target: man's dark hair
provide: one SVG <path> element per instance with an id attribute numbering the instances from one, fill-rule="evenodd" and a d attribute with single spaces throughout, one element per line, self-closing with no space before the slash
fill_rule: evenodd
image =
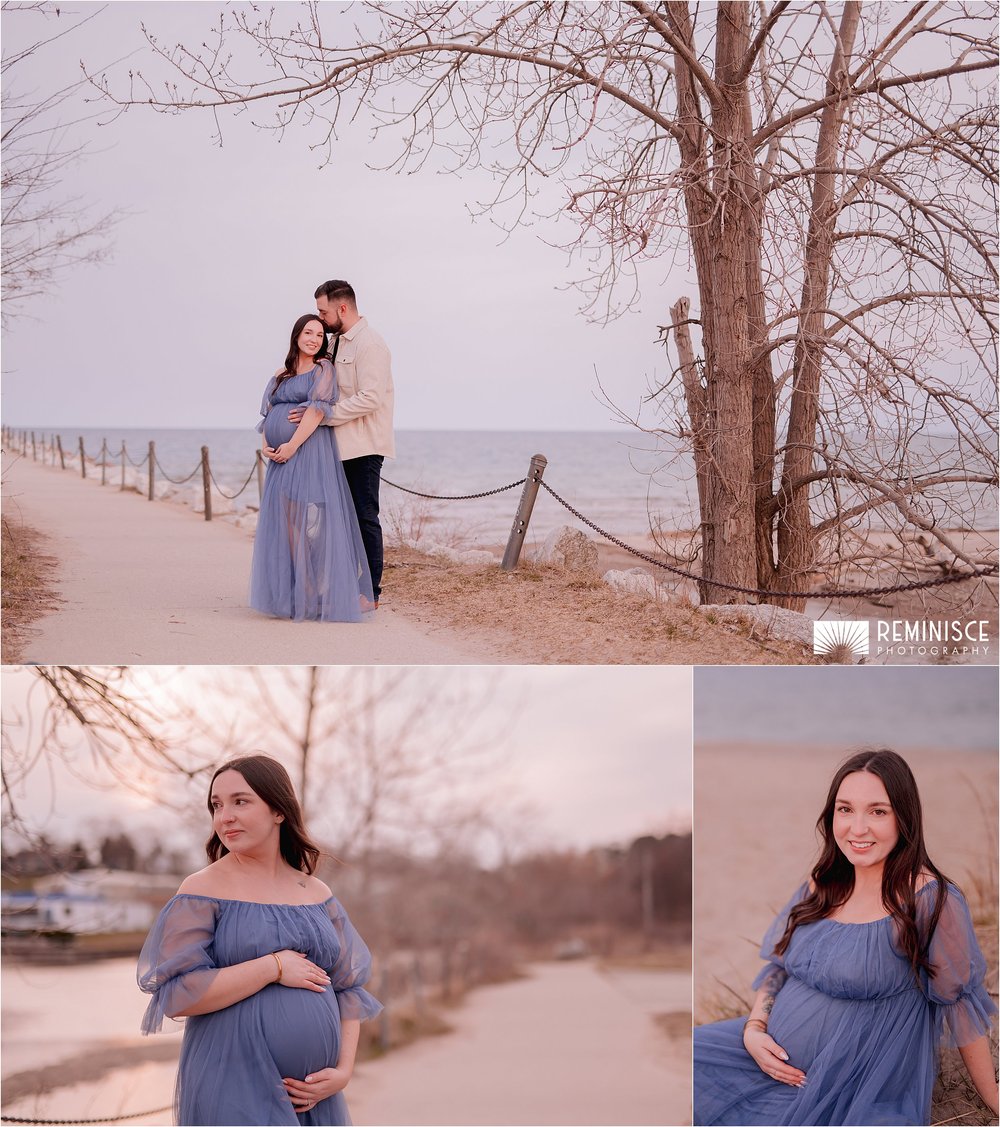
<path id="1" fill-rule="evenodd" d="M 341 301 L 345 299 L 356 308 L 357 304 L 354 288 L 345 280 L 328 280 L 321 284 L 314 293 L 314 298 L 325 297 L 331 301 Z"/>

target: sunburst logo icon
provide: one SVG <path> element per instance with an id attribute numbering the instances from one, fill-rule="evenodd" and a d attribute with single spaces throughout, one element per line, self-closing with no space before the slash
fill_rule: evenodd
<path id="1" fill-rule="evenodd" d="M 839 660 L 848 660 L 852 657 L 861 657 L 869 654 L 870 636 L 869 622 L 862 620 L 835 620 L 813 622 L 813 653 Z"/>

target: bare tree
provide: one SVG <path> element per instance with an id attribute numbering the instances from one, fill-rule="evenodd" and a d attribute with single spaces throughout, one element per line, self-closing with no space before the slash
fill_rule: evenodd
<path id="1" fill-rule="evenodd" d="M 252 667 L 221 670 L 104 668 L 49 666 L 9 674 L 2 732 L 3 823 L 33 840 L 39 828 L 21 814 L 19 803 L 29 781 L 60 764 L 80 786 L 106 790 L 127 789 L 185 815 L 208 834 L 204 787 L 212 771 L 232 755 L 259 752 L 276 756 L 295 778 L 311 823 L 337 856 L 352 863 L 365 889 L 382 854 L 411 854 L 424 857 L 475 856 L 482 846 L 498 856 L 511 846 L 510 834 L 522 833 L 514 798 L 489 783 L 511 728 L 498 731 L 486 718 L 495 685 L 454 671 L 448 678 L 408 667 L 375 670 L 362 667 Z M 14 677 L 28 687 L 20 704 Z"/>
<path id="2" fill-rule="evenodd" d="M 31 776 L 51 774 L 53 765 L 58 762 L 80 786 L 103 790 L 126 789 L 147 797 L 154 796 L 161 807 L 179 809 L 189 804 L 185 794 L 174 795 L 167 782 L 196 779 L 209 769 L 212 759 L 189 746 L 190 727 L 184 728 L 169 703 L 149 701 L 149 685 L 139 686 L 136 678 L 145 673 L 125 667 L 39 666 L 24 671 L 32 680 L 22 707 L 12 702 L 14 685 L 8 680 L 3 722 L 0 726 L 3 826 L 13 828 L 30 841 L 37 837 L 37 827 L 20 813 L 20 797 Z"/>
<path id="3" fill-rule="evenodd" d="M 664 303 L 675 311 L 663 339 L 694 324 L 698 339 L 655 395 L 658 440 L 696 457 L 703 600 L 743 600 L 741 589 L 807 590 L 820 574 L 836 582 L 849 562 L 871 571 L 895 548 L 900 564 L 981 567 L 983 556 L 968 539 L 997 479 L 994 406 L 996 255 L 994 196 L 997 128 L 993 76 L 997 61 L 995 9 L 981 3 L 719 2 L 631 3 L 421 3 L 365 5 L 355 27 L 318 4 L 227 9 L 203 46 L 165 46 L 146 32 L 169 75 L 131 73 L 128 91 L 95 73 L 93 82 L 120 106 L 211 110 L 221 131 L 223 112 L 271 105 L 278 136 L 294 124 L 313 127 L 314 147 L 332 156 L 339 127 L 367 113 L 378 131 L 399 131 L 397 170 L 413 171 L 443 156 L 448 168 L 484 166 L 496 174 L 499 190 L 483 205 L 502 226 L 530 219 L 538 186 L 562 185 L 561 219 L 576 226 L 565 244 L 593 266 L 580 282 L 592 313 L 611 314 L 635 297 L 635 268 L 644 260 L 693 263 L 698 297 L 689 309 L 669 276 Z M 802 598 L 770 598 L 800 608 Z"/>
<path id="4" fill-rule="evenodd" d="M 53 3 L 18 3 L 6 0 L 0 6 L 6 33 L 12 31 L 12 21 L 34 19 L 46 27 L 43 36 L 18 49 L 5 50 L 0 65 L 2 80 L 2 131 L 0 135 L 4 151 L 2 175 L 2 223 L 5 241 L 2 262 L 3 325 L 7 326 L 26 300 L 48 292 L 66 270 L 79 264 L 103 262 L 109 252 L 109 235 L 120 214 L 116 211 L 96 212 L 80 196 L 64 195 L 65 183 L 88 149 L 86 144 L 73 140 L 76 129 L 86 118 L 76 100 L 85 79 L 39 96 L 34 84 L 45 75 L 45 49 L 100 14 L 101 8 L 77 20 Z"/>
<path id="5" fill-rule="evenodd" d="M 490 808 L 511 812 L 486 781 L 508 737 L 483 721 L 494 691 L 478 679 L 474 683 L 457 670 L 446 678 L 409 667 L 251 667 L 223 672 L 203 683 L 221 699 L 242 701 L 237 723 L 221 733 L 219 710 L 210 706 L 206 730 L 214 732 L 228 750 L 261 751 L 279 757 L 298 781 L 303 806 L 339 855 L 363 866 L 383 849 L 437 856 L 453 849 L 474 852 L 477 840 L 502 838 L 503 830 Z"/>

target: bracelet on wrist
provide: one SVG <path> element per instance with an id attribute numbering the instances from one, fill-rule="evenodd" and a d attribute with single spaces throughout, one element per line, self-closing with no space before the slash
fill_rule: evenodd
<path id="1" fill-rule="evenodd" d="M 282 972 L 283 974 L 282 965 L 279 956 L 275 953 L 271 952 L 271 956 L 275 961 L 277 963 L 278 973 L 274 983 L 280 983 L 282 978 Z"/>
<path id="2" fill-rule="evenodd" d="M 750 1017 L 744 1022 L 743 1029 L 744 1034 L 748 1027 L 756 1028 L 765 1033 L 767 1032 L 767 1024 L 763 1019 Z"/>

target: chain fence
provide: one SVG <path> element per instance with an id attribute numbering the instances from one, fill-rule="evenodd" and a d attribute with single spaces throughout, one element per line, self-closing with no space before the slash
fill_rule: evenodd
<path id="1" fill-rule="evenodd" d="M 575 517 L 610 542 L 646 562 L 682 577 L 708 586 L 750 595 L 791 598 L 840 598 L 878 596 L 930 588 L 980 578 L 987 578 L 998 574 L 997 564 L 977 571 L 947 574 L 926 580 L 872 588 L 825 588 L 802 590 L 764 589 L 744 586 L 708 579 L 658 559 L 631 546 L 621 539 L 603 529 L 580 512 L 551 488 L 546 481 L 542 480 L 538 483 L 560 504 Z"/>
<path id="2" fill-rule="evenodd" d="M 405 487 L 382 477 L 381 482 L 395 489 L 408 494 L 422 498 L 443 501 L 455 501 L 479 499 L 500 494 L 522 485 L 526 482 L 527 478 L 522 478 L 512 483 L 482 492 L 462 495 L 438 495 L 422 492 Z"/>
<path id="3" fill-rule="evenodd" d="M 172 1105 L 167 1105 L 163 1107 L 129 1114 L 110 1117 L 62 1119 L 41 1119 L 0 1115 L 0 1122 L 15 1124 L 46 1125 L 50 1127 L 70 1127 L 70 1125 L 86 1125 L 109 1124 L 150 1117 L 172 1109 Z"/>
<path id="4" fill-rule="evenodd" d="M 570 514 L 604 539 L 645 563 L 710 589 L 717 589 L 760 598 L 818 599 L 867 598 L 934 588 L 972 580 L 992 578 L 998 574 L 997 564 L 969 571 L 951 571 L 932 578 L 870 587 L 826 587 L 805 589 L 761 588 L 705 578 L 702 574 L 677 566 L 630 545 L 622 538 L 600 526 L 565 499 L 542 478 L 546 460 L 541 458 L 541 465 L 536 468 L 534 459 L 528 476 L 495 488 L 464 494 L 435 494 L 410 488 L 382 477 L 383 484 L 403 493 L 424 499 L 443 502 L 475 500 L 495 496 L 525 485 L 511 538 L 512 544 L 516 533 L 520 538 L 514 556 L 515 564 L 526 529 L 535 493 L 540 486 Z M 260 451 L 242 486 L 235 492 L 229 492 L 220 485 L 210 465 L 207 446 L 203 448 L 202 458 L 188 475 L 177 479 L 168 475 L 156 455 L 154 443 L 150 442 L 146 456 L 138 462 L 132 459 L 123 440 L 119 455 L 137 469 L 149 464 L 149 498 L 154 496 L 153 470 L 157 468 L 164 480 L 174 485 L 187 484 L 201 471 L 208 501 L 210 485 L 224 498 L 231 501 L 242 495 L 257 475 L 260 488 L 262 463 Z M 86 454 L 82 437 L 78 453 L 67 453 L 61 445 L 61 436 L 53 436 L 50 446 L 42 440 L 42 459 L 51 451 L 54 465 L 57 446 L 63 464 L 81 456 L 95 466 L 107 467 L 109 463 L 91 458 Z M 29 434 L 5 428 L 3 437 L 26 453 Z M 30 441 L 33 457 L 38 446 L 33 432 Z M 99 458 L 110 452 L 105 440 L 99 453 Z M 211 504 L 205 504 L 205 520 L 211 520 Z M 532 494 L 525 511 L 525 497 L 530 489 Z"/>

